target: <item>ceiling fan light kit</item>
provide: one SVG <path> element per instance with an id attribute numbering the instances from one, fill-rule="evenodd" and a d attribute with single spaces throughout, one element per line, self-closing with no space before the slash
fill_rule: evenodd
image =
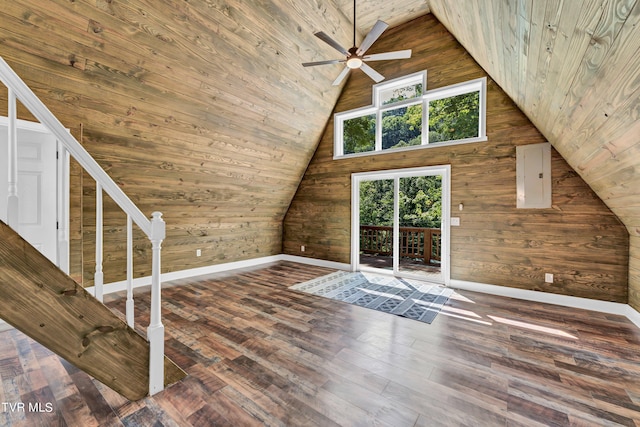
<path id="1" fill-rule="evenodd" d="M 345 67 L 333 83 L 334 86 L 340 85 L 351 69 L 360 69 L 364 72 L 377 83 L 385 79 L 383 76 L 365 63 L 367 61 L 374 61 L 400 59 L 406 59 L 411 57 L 411 49 L 369 55 L 365 55 L 366 52 L 389 26 L 385 22 L 378 20 L 363 41 L 360 47 L 356 47 L 356 1 L 354 0 L 354 16 L 353 47 L 347 50 L 325 33 L 320 31 L 313 34 L 344 55 L 346 59 L 329 60 L 303 63 L 303 67 L 332 64 L 344 63 Z"/>
<path id="2" fill-rule="evenodd" d="M 346 62 L 346 66 L 350 68 L 351 69 L 355 69 L 360 68 L 363 63 L 362 59 L 357 57 L 350 57 Z"/>

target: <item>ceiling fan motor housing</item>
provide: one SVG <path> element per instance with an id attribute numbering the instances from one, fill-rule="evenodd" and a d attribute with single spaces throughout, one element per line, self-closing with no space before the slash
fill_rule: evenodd
<path id="1" fill-rule="evenodd" d="M 354 46 L 348 50 L 349 54 L 346 64 L 350 69 L 355 69 L 360 68 L 363 62 L 362 57 L 357 55 L 357 52 L 358 48 Z"/>

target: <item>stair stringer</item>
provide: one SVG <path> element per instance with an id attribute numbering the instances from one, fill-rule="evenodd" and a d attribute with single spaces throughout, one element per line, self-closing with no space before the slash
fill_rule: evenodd
<path id="1" fill-rule="evenodd" d="M 114 313 L 95 298 L 4 223 L 0 221 L 0 318 L 130 400 L 139 400 L 149 393 L 149 342 L 132 329 Z M 172 383 L 187 375 L 165 356 L 165 383 Z"/>

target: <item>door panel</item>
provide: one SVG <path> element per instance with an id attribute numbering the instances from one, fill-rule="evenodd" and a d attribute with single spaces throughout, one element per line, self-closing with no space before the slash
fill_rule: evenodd
<path id="1" fill-rule="evenodd" d="M 55 264 L 57 259 L 57 232 L 56 228 L 57 214 L 57 197 L 56 140 L 53 135 L 35 130 L 18 128 L 17 132 L 18 140 L 18 187 L 19 209 L 19 234 Z M 7 156 L 3 154 L 0 164 L 0 218 L 5 222 L 7 217 L 8 169 L 8 163 Z M 0 152 L 7 153 L 8 136 L 6 127 L 0 127 Z"/>
<path id="2" fill-rule="evenodd" d="M 394 270 L 393 259 L 394 248 L 393 229 L 394 207 L 394 180 L 390 179 L 364 181 L 360 183 L 360 211 L 359 215 L 360 221 L 359 231 L 360 237 L 360 264 L 365 267 L 380 268 L 387 270 Z"/>
<path id="3" fill-rule="evenodd" d="M 448 165 L 442 166 L 352 174 L 352 269 L 357 270 L 383 269 L 399 276 L 421 279 L 441 283 L 449 283 L 449 237 L 450 169 Z"/>
<path id="4" fill-rule="evenodd" d="M 433 280 L 441 281 L 440 260 L 439 254 L 441 230 L 442 204 L 442 176 L 438 175 L 431 176 L 412 176 L 399 178 L 399 191 L 397 197 L 399 205 L 399 236 L 398 240 L 399 250 L 398 272 L 402 275 L 407 274 L 427 277 Z"/>

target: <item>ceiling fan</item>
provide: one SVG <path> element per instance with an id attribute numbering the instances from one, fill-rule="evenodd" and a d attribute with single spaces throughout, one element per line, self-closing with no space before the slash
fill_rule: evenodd
<path id="1" fill-rule="evenodd" d="M 375 61 L 399 59 L 406 59 L 411 57 L 411 49 L 368 55 L 365 54 L 366 52 L 388 27 L 388 23 L 378 20 L 363 41 L 360 47 L 356 47 L 356 0 L 354 0 L 354 14 L 353 47 L 347 50 L 325 33 L 321 31 L 313 34 L 344 55 L 346 59 L 329 60 L 303 63 L 302 65 L 305 67 L 329 64 L 345 63 L 345 67 L 333 83 L 334 86 L 339 85 L 352 69 L 360 69 L 373 79 L 376 83 L 385 80 L 383 76 L 364 62 L 367 61 Z"/>

